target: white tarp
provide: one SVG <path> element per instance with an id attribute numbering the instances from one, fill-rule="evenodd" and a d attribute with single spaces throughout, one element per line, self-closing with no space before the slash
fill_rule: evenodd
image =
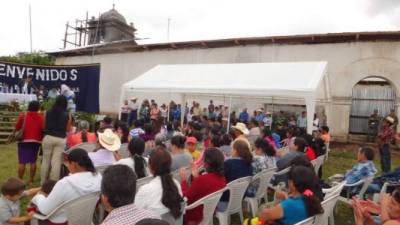
<path id="1" fill-rule="evenodd" d="M 172 93 L 183 94 L 202 94 L 230 96 L 246 96 L 269 97 L 274 96 L 294 98 L 304 98 L 307 108 L 308 130 L 311 129 L 313 117 L 315 110 L 315 101 L 318 88 L 322 86 L 328 89 L 323 81 L 326 71 L 327 62 L 283 62 L 281 63 L 248 63 L 226 64 L 190 64 L 168 65 L 158 65 L 133 80 L 128 82 L 123 85 L 121 98 L 123 98 L 125 92 Z"/>

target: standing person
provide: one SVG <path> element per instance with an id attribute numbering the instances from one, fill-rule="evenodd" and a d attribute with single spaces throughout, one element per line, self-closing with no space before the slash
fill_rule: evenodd
<path id="1" fill-rule="evenodd" d="M 43 184 L 45 180 L 50 179 L 55 180 L 59 180 L 60 175 L 60 171 L 62 163 L 62 154 L 64 149 L 66 145 L 66 136 L 71 127 L 72 123 L 71 115 L 67 111 L 67 100 L 64 96 L 60 95 L 56 97 L 55 102 L 53 106 L 50 110 L 46 111 L 45 118 L 44 133 L 45 135 L 42 144 L 43 152 L 43 156 L 41 170 L 41 184 Z"/>
<path id="2" fill-rule="evenodd" d="M 74 91 L 70 89 L 70 87 L 64 84 L 62 84 L 61 87 L 61 95 L 65 96 L 65 97 L 67 100 L 67 110 L 72 113 L 75 113 L 76 109 L 76 104 L 74 102 L 75 95 Z"/>
<path id="3" fill-rule="evenodd" d="M 297 122 L 297 127 L 298 127 L 303 130 L 306 131 L 307 129 L 307 116 L 305 111 L 304 111 L 300 114 L 302 115 L 298 117 Z"/>
<path id="4" fill-rule="evenodd" d="M 270 129 L 271 131 L 272 129 L 272 125 L 273 121 L 271 112 L 266 112 L 264 119 L 263 117 L 264 126 Z"/>
<path id="5" fill-rule="evenodd" d="M 121 121 L 125 122 L 127 123 L 129 119 L 130 111 L 131 111 L 130 109 L 128 100 L 126 100 L 125 99 L 124 104 L 121 108 Z"/>
<path id="6" fill-rule="evenodd" d="M 149 122 L 150 120 L 150 105 L 148 100 L 146 99 L 144 100 L 143 101 L 139 111 L 139 118 L 145 122 Z"/>
<path id="7" fill-rule="evenodd" d="M 33 76 L 32 75 L 28 75 L 26 78 L 21 81 L 18 85 L 21 91 L 21 94 L 34 94 L 32 93 L 36 92 L 37 88 L 34 84 L 32 78 L 33 80 Z"/>
<path id="8" fill-rule="evenodd" d="M 215 111 L 215 107 L 213 103 L 213 100 L 210 100 L 210 104 L 208 106 L 208 118 L 215 118 L 214 111 Z"/>
<path id="9" fill-rule="evenodd" d="M 397 127 L 399 120 L 398 122 L 398 118 L 395 112 L 395 109 L 391 109 L 389 114 L 386 116 L 389 116 L 393 118 L 394 120 L 394 122 L 392 126 L 393 126 L 394 131 L 398 130 L 397 129 Z"/>
<path id="10" fill-rule="evenodd" d="M 15 129 L 16 130 L 24 129 L 23 132 L 23 138 L 18 144 L 18 154 L 19 164 L 18 173 L 18 177 L 22 180 L 24 176 L 26 164 L 30 164 L 30 175 L 29 184 L 32 184 L 35 176 L 36 170 L 36 163 L 38 154 L 43 136 L 42 137 L 43 127 L 43 123 L 44 119 L 42 114 L 38 112 L 40 107 L 39 101 L 31 101 L 28 106 L 28 111 L 19 115 Z"/>
<path id="11" fill-rule="evenodd" d="M 129 126 L 132 126 L 133 122 L 137 120 L 139 106 L 137 102 L 137 97 L 134 97 L 130 99 L 129 106 L 130 109 L 129 120 L 128 122 Z"/>
<path id="12" fill-rule="evenodd" d="M 239 122 L 243 123 L 247 123 L 249 120 L 249 115 L 247 111 L 247 107 L 246 109 L 245 107 L 239 115 Z"/>
<path id="13" fill-rule="evenodd" d="M 376 108 L 373 113 L 374 114 L 371 114 L 368 120 L 368 129 L 367 142 L 375 142 L 375 139 L 378 133 L 380 122 L 381 119 L 378 113 L 378 111 Z"/>
<path id="14" fill-rule="evenodd" d="M 314 113 L 313 126 L 313 131 L 312 129 L 313 133 L 315 132 L 318 132 L 319 128 L 319 118 L 318 118 L 316 113 Z"/>
<path id="15" fill-rule="evenodd" d="M 157 121 L 160 116 L 161 116 L 161 112 L 156 103 L 153 103 L 151 106 L 150 117 L 152 121 Z"/>
<path id="16" fill-rule="evenodd" d="M 162 104 L 160 110 L 161 114 L 161 118 L 162 118 L 164 123 L 165 123 L 167 122 L 168 112 L 169 114 L 168 109 L 165 104 Z"/>
<path id="17" fill-rule="evenodd" d="M 102 225 L 126 224 L 133 225 L 145 218 L 160 218 L 155 213 L 150 211 L 139 208 L 134 203 L 136 191 L 136 185 L 137 177 L 134 172 L 124 165 L 115 165 L 107 168 L 104 172 L 101 184 L 101 200 L 107 212 L 110 212 L 103 222 Z"/>
<path id="18" fill-rule="evenodd" d="M 392 127 L 394 120 L 392 117 L 386 117 L 383 123 L 383 126 L 381 131 L 379 132 L 378 137 L 378 143 L 380 156 L 381 160 L 381 164 L 382 172 L 386 173 L 390 172 L 391 168 L 391 161 L 390 144 L 392 141 L 395 135 L 395 133 Z"/>

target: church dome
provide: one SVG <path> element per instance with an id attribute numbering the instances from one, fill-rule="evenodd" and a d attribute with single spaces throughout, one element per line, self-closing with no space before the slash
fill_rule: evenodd
<path id="1" fill-rule="evenodd" d="M 102 14 L 101 13 L 100 20 L 107 21 L 117 20 L 125 24 L 126 24 L 126 20 L 118 11 L 113 8 L 113 9 L 110 10 Z"/>

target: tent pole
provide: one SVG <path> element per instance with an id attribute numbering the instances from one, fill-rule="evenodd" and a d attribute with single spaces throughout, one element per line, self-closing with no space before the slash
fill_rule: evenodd
<path id="1" fill-rule="evenodd" d="M 228 115 L 227 127 L 226 132 L 228 135 L 230 126 L 231 114 L 232 100 L 232 96 L 230 96 L 229 99 Z"/>
<path id="2" fill-rule="evenodd" d="M 170 109 L 171 95 L 171 91 L 169 94 L 170 98 L 169 96 L 169 102 L 167 102 L 167 122 L 170 122 Z"/>
<path id="3" fill-rule="evenodd" d="M 118 112 L 119 112 L 118 117 L 119 120 L 121 120 L 122 107 L 124 103 L 125 93 L 125 88 L 123 85 L 121 89 L 120 99 Z"/>
<path id="4" fill-rule="evenodd" d="M 308 134 L 312 134 L 313 125 L 313 121 L 315 110 L 315 105 L 316 105 L 315 101 L 315 97 L 306 97 L 305 100 L 306 104 L 307 120 L 307 132 Z"/>
<path id="5" fill-rule="evenodd" d="M 182 94 L 181 103 L 181 127 L 183 131 L 184 124 L 185 108 L 186 108 L 185 103 L 186 105 L 186 95 L 184 94 Z"/>

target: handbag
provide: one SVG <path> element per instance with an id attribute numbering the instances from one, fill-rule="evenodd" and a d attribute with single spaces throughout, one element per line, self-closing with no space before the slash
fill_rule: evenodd
<path id="1" fill-rule="evenodd" d="M 12 141 L 22 141 L 23 139 L 24 132 L 25 128 L 27 113 L 25 113 L 23 124 L 21 128 L 21 129 L 15 131 L 12 136 Z"/>

